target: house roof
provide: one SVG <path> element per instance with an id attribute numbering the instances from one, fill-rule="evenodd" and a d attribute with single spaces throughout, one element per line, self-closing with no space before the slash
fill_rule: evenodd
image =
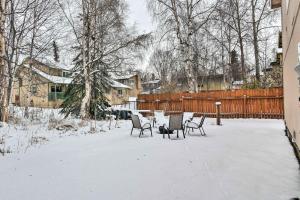
<path id="1" fill-rule="evenodd" d="M 147 81 L 149 82 L 144 82 L 141 84 L 155 84 L 160 82 L 160 80 L 158 79 L 157 80 Z"/>
<path id="2" fill-rule="evenodd" d="M 33 67 L 32 66 L 32 70 L 44 78 L 53 83 L 60 84 L 71 84 L 71 83 L 73 80 L 73 78 L 63 77 L 50 75 L 37 69 Z M 128 89 L 132 89 L 132 88 L 117 81 L 113 80 L 106 79 L 109 80 L 109 83 L 112 88 Z M 27 68 L 29 68 L 29 66 L 27 65 L 23 65 Z"/>
<path id="3" fill-rule="evenodd" d="M 125 89 L 132 89 L 132 88 L 117 81 L 113 80 L 109 80 L 110 86 L 114 88 Z"/>
<path id="4" fill-rule="evenodd" d="M 136 73 L 132 73 L 134 74 L 121 75 L 117 75 L 113 74 L 112 77 L 116 80 L 120 80 L 129 79 L 137 75 Z"/>
<path id="5" fill-rule="evenodd" d="M 33 67 L 32 66 L 32 71 L 36 72 L 38 74 L 49 81 L 53 83 L 60 84 L 71 84 L 71 83 L 73 80 L 73 78 L 71 78 L 56 76 L 50 75 L 37 69 Z M 27 65 L 23 65 L 27 68 L 29 68 L 29 66 Z"/>

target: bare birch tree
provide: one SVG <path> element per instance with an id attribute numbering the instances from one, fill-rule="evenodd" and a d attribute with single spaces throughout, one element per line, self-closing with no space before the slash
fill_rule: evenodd
<path id="1" fill-rule="evenodd" d="M 7 66 L 3 59 L 5 54 L 5 48 L 4 31 L 5 19 L 6 2 L 5 0 L 1 0 L 0 7 L 0 119 L 5 122 L 7 121 L 8 117 L 8 112 L 7 93 L 5 89 L 6 87 L 7 89 L 7 77 L 8 79 L 7 72 Z"/>
<path id="2" fill-rule="evenodd" d="M 250 22 L 252 31 L 252 40 L 254 52 L 255 62 L 255 69 L 256 79 L 259 83 L 260 81 L 261 64 L 260 61 L 260 53 L 263 53 L 263 48 L 260 48 L 261 34 L 264 31 L 271 28 L 276 28 L 276 26 L 272 23 L 272 19 L 277 19 L 275 14 L 278 14 L 269 7 L 270 3 L 270 0 L 251 0 L 251 18 Z M 262 45 L 266 45 L 263 42 Z"/>
<path id="3" fill-rule="evenodd" d="M 149 0 L 148 3 L 149 10 L 152 11 L 153 17 L 157 20 L 159 24 L 159 28 L 163 31 L 162 33 L 163 37 L 174 38 L 178 42 L 175 44 L 181 58 L 181 62 L 185 71 L 187 77 L 188 83 L 189 91 L 194 92 L 198 92 L 198 88 L 197 77 L 193 74 L 195 52 L 193 48 L 193 38 L 196 33 L 209 21 L 210 17 L 214 11 L 217 3 L 211 1 L 201 0 Z"/>

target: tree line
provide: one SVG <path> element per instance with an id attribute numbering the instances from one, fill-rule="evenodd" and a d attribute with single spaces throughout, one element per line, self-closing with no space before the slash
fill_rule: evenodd
<path id="1" fill-rule="evenodd" d="M 149 62 L 149 68 L 157 74 L 164 83 L 169 83 L 180 76 L 184 76 L 189 92 L 198 92 L 199 75 L 206 74 L 210 72 L 228 74 L 228 66 L 238 65 L 241 70 L 239 78 L 246 81 L 248 72 L 254 67 L 257 82 L 260 82 L 260 73 L 269 57 L 266 52 L 267 47 L 271 45 L 278 13 L 273 11 L 269 7 L 269 0 L 148 0 L 147 4 L 149 11 L 157 25 L 157 29 L 153 33 L 143 34 L 138 34 L 136 30 L 126 24 L 128 7 L 125 0 L 1 0 L 0 15 L 0 36 L 1 44 L 0 87 L 1 119 L 7 122 L 9 104 L 12 100 L 12 89 L 16 74 L 24 59 L 30 60 L 52 56 L 55 62 L 59 62 L 62 56 L 62 52 L 72 52 L 67 55 L 72 58 L 72 74 L 73 82 L 68 88 L 62 111 L 67 115 L 73 114 L 85 119 L 89 118 L 96 108 L 105 108 L 107 102 L 105 94 L 109 86 L 111 73 L 123 73 L 134 65 L 143 56 L 142 52 L 151 45 L 154 49 Z M 31 71 L 25 77 L 32 81 L 33 75 Z M 29 89 L 27 106 L 29 106 L 31 93 Z M 33 67 L 29 61 L 29 68 Z"/>

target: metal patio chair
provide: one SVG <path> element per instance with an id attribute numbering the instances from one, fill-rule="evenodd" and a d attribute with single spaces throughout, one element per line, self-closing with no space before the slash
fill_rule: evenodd
<path id="1" fill-rule="evenodd" d="M 169 117 L 165 116 L 164 111 L 156 110 L 155 109 L 154 114 L 153 126 L 163 126 L 168 123 L 168 118 Z"/>
<path id="2" fill-rule="evenodd" d="M 194 130 L 195 129 L 199 129 L 200 133 L 202 136 L 206 136 L 206 134 L 203 127 L 205 119 L 207 118 L 205 117 L 207 116 L 203 115 L 200 121 L 200 123 L 198 123 L 191 121 L 186 124 L 185 129 L 188 134 L 190 133 L 190 129 Z"/>
<path id="3" fill-rule="evenodd" d="M 166 128 L 167 132 L 167 133 L 164 132 L 163 137 L 164 138 L 165 138 L 165 134 L 169 134 L 168 135 L 169 140 L 170 138 L 170 132 L 173 131 L 177 131 L 177 138 L 179 138 L 179 131 L 181 130 L 183 134 L 184 139 L 185 137 L 185 135 L 183 123 L 183 114 L 178 114 L 176 115 L 170 115 L 169 123 L 169 127 Z"/>
<path id="4" fill-rule="evenodd" d="M 192 121 L 194 117 L 194 113 L 192 112 L 184 112 L 183 115 L 183 122 L 184 128 L 187 123 Z"/>
<path id="5" fill-rule="evenodd" d="M 139 129 L 140 131 L 139 137 L 142 137 L 140 136 L 144 135 L 144 130 L 145 130 L 149 129 L 151 133 L 151 137 L 153 136 L 152 131 L 152 127 L 150 123 L 146 123 L 142 124 L 138 115 L 132 115 L 131 117 L 133 128 L 132 126 L 131 134 L 132 136 L 133 130 L 134 129 Z"/>

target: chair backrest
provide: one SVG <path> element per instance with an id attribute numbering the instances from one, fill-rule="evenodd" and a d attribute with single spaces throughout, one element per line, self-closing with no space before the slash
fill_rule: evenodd
<path id="1" fill-rule="evenodd" d="M 139 128 L 140 130 L 141 126 L 142 128 L 140 120 L 138 115 L 132 115 L 131 119 L 132 119 L 133 128 Z"/>
<path id="2" fill-rule="evenodd" d="M 170 115 L 169 125 L 169 129 L 172 130 L 182 130 L 183 128 L 183 114 L 178 114 L 174 115 Z"/>
<path id="3" fill-rule="evenodd" d="M 194 113 L 192 112 L 184 112 L 183 115 L 183 122 L 187 121 L 188 120 L 192 120 L 194 115 Z"/>
<path id="4" fill-rule="evenodd" d="M 156 120 L 156 122 L 160 122 L 158 123 L 163 122 L 164 122 L 166 118 L 165 115 L 164 111 L 160 111 L 156 110 L 155 112 L 154 110 L 154 116 Z"/>
<path id="5" fill-rule="evenodd" d="M 199 127 L 202 127 L 204 123 L 206 116 L 207 115 L 203 115 L 199 124 Z"/>
<path id="6" fill-rule="evenodd" d="M 157 119 L 164 118 L 165 117 L 164 112 L 165 111 L 160 111 L 156 110 L 155 112 L 154 110 L 154 117 L 159 118 Z"/>

